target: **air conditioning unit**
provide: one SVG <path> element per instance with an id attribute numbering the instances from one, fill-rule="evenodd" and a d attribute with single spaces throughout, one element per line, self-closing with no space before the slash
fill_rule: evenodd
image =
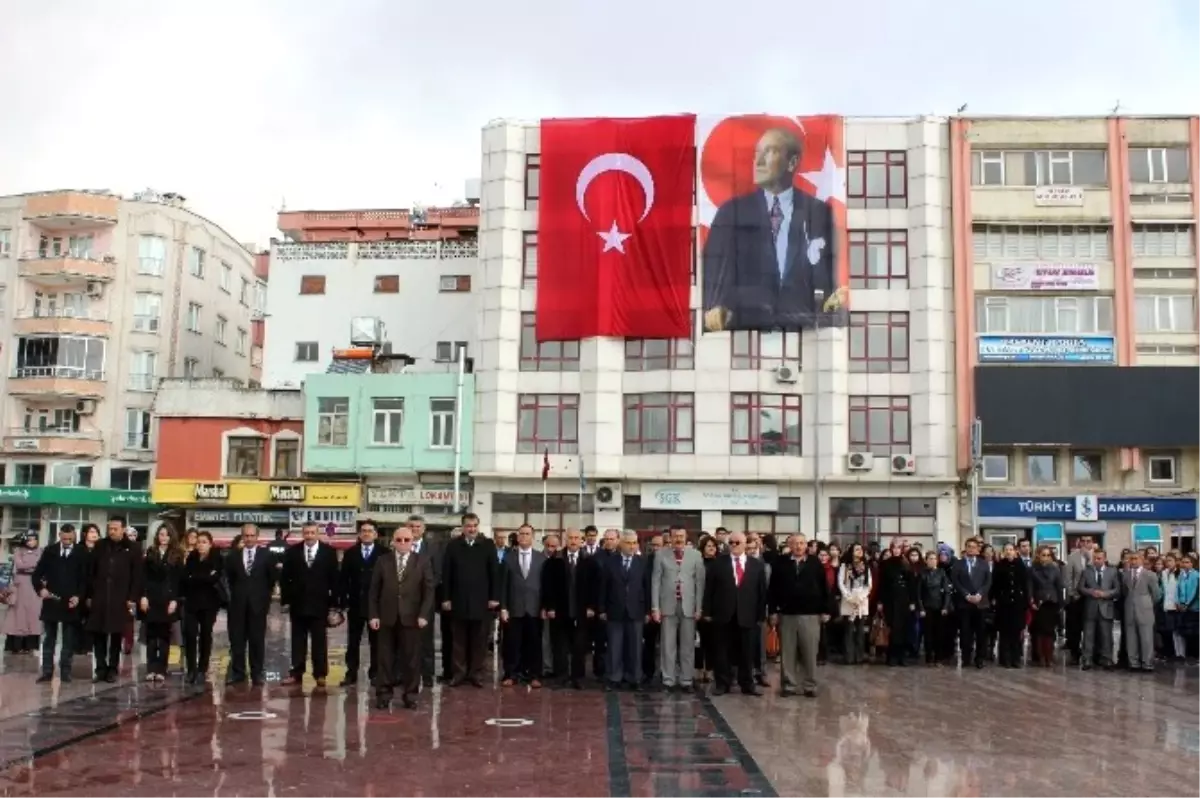
<path id="1" fill-rule="evenodd" d="M 789 366 L 784 365 L 776 368 L 774 373 L 776 380 L 780 383 L 793 384 L 797 382 L 797 376 L 795 370 Z"/>
<path id="2" fill-rule="evenodd" d="M 76 413 L 80 415 L 91 415 L 95 413 L 97 405 L 96 400 L 89 400 L 81 400 L 77 401 L 75 408 Z"/>
<path id="3" fill-rule="evenodd" d="M 858 452 L 854 452 L 847 455 L 846 462 L 847 470 L 853 472 L 861 472 L 872 471 L 874 464 L 874 456 L 870 453 Z"/>
<path id="4" fill-rule="evenodd" d="M 622 483 L 598 483 L 594 499 L 595 509 L 614 510 L 621 509 L 623 504 L 622 487 Z"/>
<path id="5" fill-rule="evenodd" d="M 911 454 L 896 454 L 891 457 L 891 470 L 893 474 L 914 474 L 916 470 L 916 466 L 915 457 Z"/>
<path id="6" fill-rule="evenodd" d="M 86 285 L 86 292 L 89 297 L 98 298 L 103 296 L 104 287 L 102 282 L 96 281 L 89 281 Z"/>

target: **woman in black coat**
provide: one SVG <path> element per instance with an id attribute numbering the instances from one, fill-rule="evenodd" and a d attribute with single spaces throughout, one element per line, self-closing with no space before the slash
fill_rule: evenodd
<path id="1" fill-rule="evenodd" d="M 942 658 L 946 620 L 950 615 L 952 592 L 948 570 L 939 567 L 939 558 L 937 552 L 931 551 L 925 554 L 925 569 L 919 574 L 918 603 L 918 610 L 921 621 L 926 665 L 939 665 Z"/>
<path id="2" fill-rule="evenodd" d="M 97 544 L 91 556 L 87 606 L 88 614 L 86 629 L 94 637 L 95 673 L 93 681 L 117 682 L 122 645 L 122 638 L 127 622 L 131 617 L 141 593 L 141 559 L 137 544 L 128 540 L 125 534 L 124 518 L 115 517 L 108 522 L 108 535 Z"/>
<path id="3" fill-rule="evenodd" d="M 1004 545 L 1001 556 L 993 565 L 990 601 L 994 610 L 998 641 L 997 663 L 1003 668 L 1021 668 L 1022 652 L 1022 634 L 1024 630 L 1026 613 L 1029 606 L 1029 576 L 1023 563 L 1017 556 L 1015 547 L 1009 543 Z"/>
<path id="4" fill-rule="evenodd" d="M 170 645 L 171 628 L 177 616 L 182 570 L 182 548 L 172 545 L 169 527 L 162 526 L 156 531 L 154 544 L 146 553 L 143 563 L 143 579 L 142 596 L 139 602 L 139 609 L 144 628 L 147 650 L 147 681 L 165 682 Z"/>
<path id="5" fill-rule="evenodd" d="M 1030 572 L 1030 599 L 1034 612 L 1031 628 L 1031 652 L 1035 661 L 1044 667 L 1052 667 L 1054 660 L 1054 648 L 1060 609 L 1064 600 L 1064 583 L 1061 567 L 1054 561 L 1053 552 L 1048 546 L 1040 546 Z"/>
<path id="6" fill-rule="evenodd" d="M 93 559 L 95 548 L 101 537 L 100 527 L 93 523 L 88 523 L 83 525 L 79 540 L 81 544 L 79 553 L 83 561 L 82 566 L 85 582 L 85 587 L 93 566 Z M 81 605 L 78 614 L 78 625 L 74 634 L 75 656 L 85 656 L 91 653 L 93 649 L 93 641 L 92 636 L 86 629 L 88 612 L 86 605 Z"/>
<path id="7" fill-rule="evenodd" d="M 185 564 L 182 585 L 182 592 L 187 609 L 184 619 L 183 633 L 186 665 L 186 680 L 188 684 L 195 684 L 203 679 L 208 672 L 212 647 L 212 633 L 217 614 L 222 605 L 221 581 L 223 577 L 222 558 L 213 548 L 212 538 L 209 532 L 201 531 L 196 536 L 195 549 L 188 554 Z"/>
<path id="8" fill-rule="evenodd" d="M 880 564 L 880 582 L 878 594 L 879 606 L 889 632 L 886 662 L 888 666 L 904 666 L 907 646 L 918 602 L 918 581 L 907 560 L 902 554 L 900 543 L 894 540 L 890 547 L 890 555 Z"/>

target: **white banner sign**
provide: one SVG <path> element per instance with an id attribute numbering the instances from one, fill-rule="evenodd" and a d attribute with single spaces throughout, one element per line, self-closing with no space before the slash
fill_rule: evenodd
<path id="1" fill-rule="evenodd" d="M 1084 193 L 1082 188 L 1071 186 L 1037 186 L 1034 192 L 1034 206 L 1058 206 L 1079 207 L 1084 204 Z"/>
<path id="2" fill-rule="evenodd" d="M 1095 264 L 1081 263 L 1059 263 L 1032 262 L 995 265 L 991 270 L 991 290 L 1026 291 L 1099 291 L 1099 270 Z"/>
<path id="3" fill-rule="evenodd" d="M 642 483 L 640 492 L 641 508 L 646 509 L 691 511 L 700 510 L 715 510 L 741 512 L 776 512 L 778 508 L 778 489 L 776 485 L 704 483 Z"/>
<path id="4" fill-rule="evenodd" d="M 459 502 L 455 505 L 453 489 L 412 488 L 386 487 L 368 487 L 368 505 L 414 505 L 465 506 L 470 502 L 470 493 L 465 491 L 459 491 Z"/>
<path id="5" fill-rule="evenodd" d="M 291 528 L 298 529 L 309 523 L 316 524 L 324 534 L 331 535 L 352 532 L 356 529 L 357 510 L 341 508 L 291 508 L 289 512 Z"/>

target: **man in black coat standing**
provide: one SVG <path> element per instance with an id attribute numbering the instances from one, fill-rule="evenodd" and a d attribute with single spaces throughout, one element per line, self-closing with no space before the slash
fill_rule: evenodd
<path id="1" fill-rule="evenodd" d="M 410 515 L 407 521 L 407 527 L 413 536 L 412 553 L 428 558 L 431 565 L 435 592 L 435 612 L 438 617 L 439 631 L 441 639 L 441 673 L 443 681 L 447 682 L 451 679 L 452 663 L 452 643 L 451 624 L 449 614 L 440 611 L 442 600 L 442 576 L 445 548 L 445 544 L 426 539 L 424 518 L 418 515 Z M 434 625 L 432 617 L 426 626 L 421 629 L 422 640 L 421 651 L 421 678 L 425 687 L 432 687 L 434 682 L 435 664 L 435 646 Z"/>
<path id="2" fill-rule="evenodd" d="M 299 685 L 306 669 L 308 641 L 312 640 L 312 657 L 313 675 L 318 688 L 325 687 L 328 670 L 328 651 L 327 626 L 330 610 L 338 605 L 338 561 L 334 548 L 321 542 L 317 525 L 310 523 L 302 527 L 302 543 L 289 549 L 284 559 L 281 587 L 281 604 L 289 609 L 291 625 L 291 662 L 290 675 L 281 684 L 286 686 Z"/>
<path id="3" fill-rule="evenodd" d="M 229 605 L 227 611 L 227 620 L 230 643 L 230 663 L 227 678 L 228 685 L 246 682 L 247 648 L 249 651 L 249 670 L 253 686 L 261 686 L 264 682 L 265 639 L 272 594 L 277 577 L 277 561 L 267 548 L 258 548 L 258 527 L 247 523 L 241 529 L 242 548 L 231 549 L 224 561 L 225 576 L 229 589 Z"/>
<path id="4" fill-rule="evenodd" d="M 52 681 L 55 648 L 61 628 L 60 680 L 64 683 L 70 682 L 72 658 L 76 644 L 76 635 L 83 634 L 78 624 L 80 608 L 86 589 L 86 558 L 75 542 L 75 527 L 71 524 L 64 524 L 59 529 L 59 543 L 44 550 L 34 571 L 32 582 L 42 599 L 40 618 L 44 626 L 44 635 L 41 674 L 36 682 L 45 683 Z"/>
<path id="5" fill-rule="evenodd" d="M 462 515 L 462 535 L 447 544 L 443 567 L 443 611 L 451 614 L 453 646 L 451 687 L 468 682 L 477 687 L 483 687 L 484 656 L 492 623 L 492 612 L 499 607 L 500 580 L 498 554 L 493 542 L 479 535 L 479 518 L 474 512 Z"/>
<path id="6" fill-rule="evenodd" d="M 94 635 L 94 650 L 95 668 L 93 681 L 116 682 L 119 669 L 123 633 L 131 621 L 137 600 L 141 597 L 142 554 L 138 543 L 127 538 L 125 519 L 121 517 L 112 517 L 107 524 L 107 538 L 98 542 L 89 563 L 87 598 L 88 609 L 87 630 Z"/>
<path id="7" fill-rule="evenodd" d="M 367 596 L 374 564 L 385 550 L 379 545 L 377 529 L 372 521 L 364 521 L 359 527 L 358 542 L 344 553 L 339 574 L 339 602 L 347 611 L 347 639 L 345 659 L 346 673 L 340 685 L 346 687 L 357 683 L 360 666 L 360 650 L 363 631 L 367 624 Z M 376 675 L 377 653 L 377 631 L 368 628 L 369 658 L 368 678 L 373 681 Z"/>
<path id="8" fill-rule="evenodd" d="M 542 587 L 550 629 L 550 638 L 553 655 L 553 672 L 563 678 L 565 685 L 574 689 L 581 689 L 589 640 L 588 605 L 584 591 L 582 574 L 586 560 L 583 550 L 583 534 L 577 529 L 568 529 L 566 533 L 566 548 L 557 556 L 549 558 L 544 565 Z"/>
<path id="9" fill-rule="evenodd" d="M 737 677 L 742 693 L 761 697 L 761 690 L 754 684 L 753 669 L 759 623 L 766 619 L 767 585 L 765 566 L 762 561 L 746 554 L 746 535 L 740 531 L 729 536 L 729 554 L 718 556 L 708 573 L 703 604 L 703 618 L 712 623 L 715 682 L 714 695 L 726 694 L 732 686 L 731 650 L 737 653 Z"/>

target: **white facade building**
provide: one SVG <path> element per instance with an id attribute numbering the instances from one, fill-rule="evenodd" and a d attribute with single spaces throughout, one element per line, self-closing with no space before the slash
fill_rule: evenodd
<path id="1" fill-rule="evenodd" d="M 851 327 L 799 334 L 711 333 L 673 343 L 591 339 L 578 344 L 536 344 L 530 325 L 535 305 L 539 130 L 536 124 L 497 122 L 483 129 L 482 214 L 473 508 L 485 526 L 505 531 L 527 521 L 541 531 L 587 524 L 647 531 L 679 518 L 692 530 L 814 531 L 824 540 L 900 536 L 927 544 L 960 539 L 955 461 L 949 130 L 945 119 L 846 119 L 848 221 L 851 243 Z M 765 428 L 772 427 L 780 455 L 739 454 L 763 449 Z M 549 449 L 548 514 L 542 517 L 543 450 Z M 794 368 L 796 380 L 779 380 L 779 366 Z M 648 441 L 639 428 L 672 430 Z M 747 424 L 758 428 L 757 441 L 745 440 Z M 579 506 L 581 460 L 587 485 Z M 693 308 L 700 307 L 699 285 L 693 289 Z"/>

